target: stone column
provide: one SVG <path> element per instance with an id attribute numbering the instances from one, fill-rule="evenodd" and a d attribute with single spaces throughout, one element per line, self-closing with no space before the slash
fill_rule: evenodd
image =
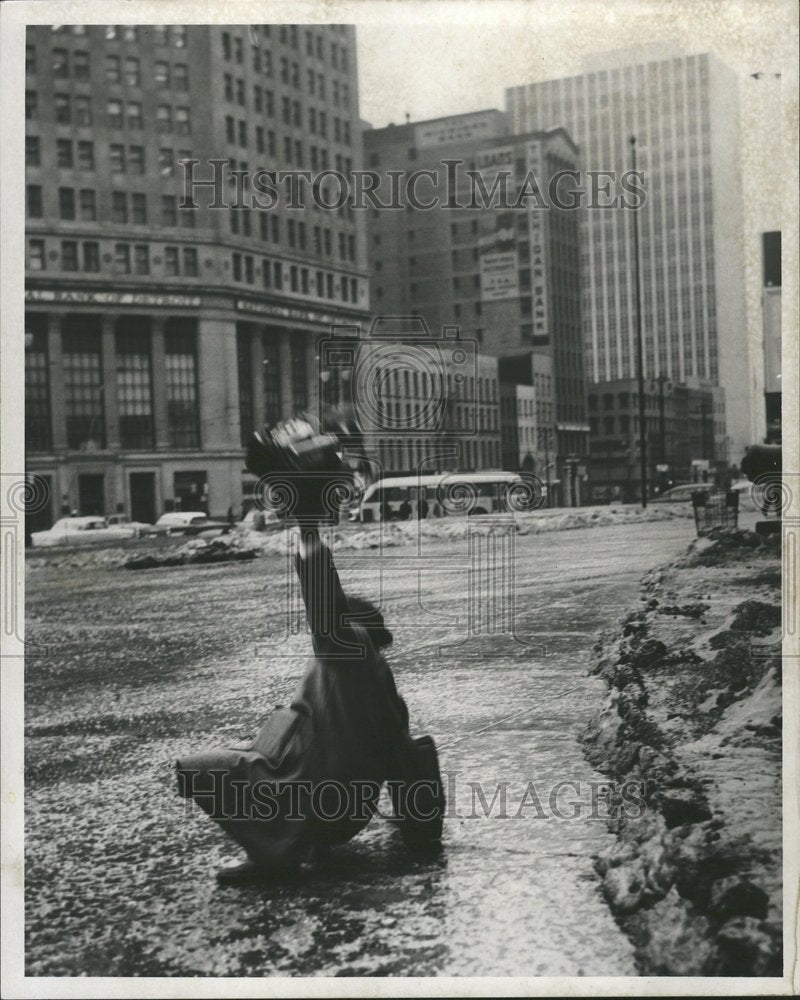
<path id="1" fill-rule="evenodd" d="M 251 381 L 253 396 L 253 410 L 255 427 L 260 428 L 264 425 L 265 419 L 264 390 L 264 356 L 263 341 L 264 329 L 262 325 L 252 327 L 251 340 L 251 356 L 252 362 Z"/>
<path id="2" fill-rule="evenodd" d="M 285 420 L 294 416 L 291 368 L 291 357 L 289 339 L 289 330 L 281 329 L 279 333 L 278 345 L 279 349 L 280 389 L 281 409 L 281 418 Z"/>
<path id="3" fill-rule="evenodd" d="M 49 378 L 49 387 L 53 442 L 53 448 L 55 453 L 64 452 L 67 447 L 66 419 L 63 371 L 63 359 L 61 329 L 62 316 L 58 314 L 47 314 L 47 325 Z"/>
<path id="4" fill-rule="evenodd" d="M 308 413 L 320 416 L 319 379 L 319 366 L 316 334 L 305 334 L 306 373 L 308 404 Z"/>
<path id="5" fill-rule="evenodd" d="M 164 318 L 160 316 L 153 316 L 152 323 L 151 358 L 152 376 L 152 402 L 155 442 L 155 450 L 165 450 L 169 448 L 169 438 L 167 418 L 166 373 L 164 331 Z"/>
<path id="6" fill-rule="evenodd" d="M 101 320 L 102 340 L 102 392 L 103 410 L 105 422 L 105 444 L 106 450 L 116 451 L 120 449 L 119 415 L 117 388 L 116 355 L 114 321 L 112 316 L 104 315 Z"/>
<path id="7" fill-rule="evenodd" d="M 236 325 L 234 320 L 204 317 L 199 320 L 198 366 L 199 374 L 199 400 L 201 439 L 202 451 L 239 450 L 240 446 L 236 336 Z"/>

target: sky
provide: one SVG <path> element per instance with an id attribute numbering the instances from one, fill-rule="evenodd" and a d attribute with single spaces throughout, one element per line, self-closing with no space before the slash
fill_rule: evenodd
<path id="1" fill-rule="evenodd" d="M 505 87 L 580 73 L 584 55 L 655 41 L 675 41 L 688 53 L 712 51 L 739 75 L 743 128 L 743 165 L 746 185 L 752 185 L 757 204 L 750 205 L 762 228 L 778 227 L 780 212 L 779 184 L 769 182 L 769 166 L 779 157 L 781 88 L 785 78 L 788 28 L 794 20 L 788 5 L 779 0 L 684 0 L 675 3 L 670 0 L 591 0 L 485 0 L 481 3 L 441 0 L 436 2 L 352 6 L 357 26 L 361 116 L 375 127 L 404 122 L 407 113 L 412 121 L 493 107 L 505 109 Z M 758 81 L 749 76 L 755 71 L 766 74 Z M 773 75 L 785 70 L 779 81 Z"/>

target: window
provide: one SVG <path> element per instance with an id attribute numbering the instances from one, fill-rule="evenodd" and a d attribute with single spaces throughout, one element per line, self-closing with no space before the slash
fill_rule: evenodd
<path id="1" fill-rule="evenodd" d="M 66 139 L 58 139 L 56 142 L 57 166 L 60 168 L 71 169 L 73 166 L 73 146 L 71 141 Z"/>
<path id="2" fill-rule="evenodd" d="M 165 357 L 168 437 L 170 446 L 178 448 L 198 448 L 199 444 L 196 336 L 192 320 L 167 320 L 165 332 Z"/>
<path id="3" fill-rule="evenodd" d="M 188 78 L 188 65 L 181 63 L 176 63 L 173 68 L 173 86 L 176 91 L 188 91 L 189 87 Z"/>
<path id="4" fill-rule="evenodd" d="M 131 219 L 134 224 L 146 224 L 147 220 L 146 199 L 146 195 L 142 193 L 133 193 L 131 196 Z"/>
<path id="5" fill-rule="evenodd" d="M 154 44 L 158 46 L 165 46 L 168 44 L 167 27 L 166 25 L 156 25 L 152 28 L 154 35 Z"/>
<path id="6" fill-rule="evenodd" d="M 130 257 L 130 248 L 127 244 L 121 243 L 116 243 L 114 250 L 114 273 L 119 274 L 126 275 L 130 273 L 131 268 Z"/>
<path id="7" fill-rule="evenodd" d="M 194 248 L 188 247 L 183 249 L 183 272 L 185 276 L 194 277 L 198 277 L 198 263 L 197 250 Z"/>
<path id="8" fill-rule="evenodd" d="M 150 271 L 149 252 L 149 247 L 145 244 L 136 244 L 133 249 L 134 251 L 134 273 L 138 275 L 149 275 Z"/>
<path id="9" fill-rule="evenodd" d="M 123 121 L 122 102 L 118 100 L 109 100 L 107 103 L 107 115 L 108 125 L 110 128 L 121 129 L 123 126 Z"/>
<path id="10" fill-rule="evenodd" d="M 67 447 L 74 450 L 85 448 L 90 445 L 105 447 L 104 407 L 100 322 L 97 317 L 75 315 L 64 319 L 62 325 L 62 361 Z"/>
<path id="11" fill-rule="evenodd" d="M 173 174 L 174 152 L 171 148 L 160 148 L 159 150 L 158 161 L 159 171 L 162 175 L 167 176 Z"/>
<path id="12" fill-rule="evenodd" d="M 231 38 L 229 32 L 223 32 L 221 37 L 223 49 L 223 56 L 226 61 L 230 61 L 231 57 Z"/>
<path id="13" fill-rule="evenodd" d="M 179 260 L 177 247 L 166 247 L 164 255 L 164 271 L 166 276 L 179 276 Z"/>
<path id="14" fill-rule="evenodd" d="M 109 160 L 112 173 L 125 173 L 126 168 L 125 147 L 120 144 L 112 144 L 109 148 Z"/>
<path id="15" fill-rule="evenodd" d="M 161 220 L 163 225 L 173 226 L 177 224 L 176 197 L 173 195 L 161 195 Z"/>
<path id="16" fill-rule="evenodd" d="M 74 79 L 82 81 L 90 80 L 90 69 L 89 54 L 87 51 L 79 50 L 73 52 L 73 75 Z"/>
<path id="17" fill-rule="evenodd" d="M 140 175 L 144 173 L 144 147 L 140 146 L 130 146 L 128 149 L 128 168 L 130 173 Z"/>
<path id="18" fill-rule="evenodd" d="M 39 166 L 41 161 L 40 152 L 40 141 L 38 136 L 26 136 L 25 143 L 25 162 L 26 166 Z"/>
<path id="19" fill-rule="evenodd" d="M 75 204 L 74 189 L 62 186 L 59 190 L 59 215 L 61 219 L 71 220 L 75 220 Z"/>
<path id="20" fill-rule="evenodd" d="M 252 354 L 251 350 L 252 340 L 252 334 L 249 329 L 237 323 L 237 365 L 241 442 L 243 446 L 247 443 L 251 428 L 255 426 L 255 422 L 253 402 Z"/>
<path id="21" fill-rule="evenodd" d="M 121 77 L 120 58 L 116 55 L 107 55 L 105 64 L 106 72 L 106 79 L 108 83 L 121 83 Z"/>
<path id="22" fill-rule="evenodd" d="M 56 48 L 52 52 L 52 72 L 54 77 L 59 78 L 65 78 L 69 76 L 69 70 L 68 53 L 66 49 Z"/>
<path id="23" fill-rule="evenodd" d="M 157 128 L 159 132 L 164 133 L 172 132 L 172 110 L 170 106 L 166 105 L 159 105 L 157 109 Z"/>
<path id="24" fill-rule="evenodd" d="M 61 241 L 61 265 L 63 270 L 68 271 L 78 271 L 78 246 L 76 241 Z"/>
<path id="25" fill-rule="evenodd" d="M 149 329 L 142 330 L 143 324 L 149 325 L 149 321 L 136 317 L 122 317 L 116 322 L 115 341 L 117 393 L 119 420 L 120 444 L 125 449 L 148 449 L 154 446 L 154 428 L 152 402 L 151 341 Z"/>
<path id="26" fill-rule="evenodd" d="M 111 218 L 114 223 L 125 224 L 128 222 L 128 200 L 126 192 L 117 191 L 112 192 L 111 207 Z"/>
<path id="27" fill-rule="evenodd" d="M 225 117 L 226 135 L 226 141 L 231 144 L 235 143 L 235 119 L 230 115 Z"/>
<path id="28" fill-rule="evenodd" d="M 89 97 L 83 96 L 76 96 L 74 105 L 75 117 L 75 123 L 79 126 L 86 127 L 92 125 L 91 101 Z"/>
<path id="29" fill-rule="evenodd" d="M 27 185 L 26 192 L 26 213 L 29 218 L 41 218 L 43 214 L 42 189 L 40 185 Z"/>
<path id="30" fill-rule="evenodd" d="M 95 170 L 94 147 L 93 141 L 84 141 L 82 140 L 78 142 L 78 164 L 80 170 L 91 171 Z"/>
<path id="31" fill-rule="evenodd" d="M 176 133 L 186 135 L 191 133 L 190 111 L 188 107 L 182 106 L 175 109 Z"/>
<path id="32" fill-rule="evenodd" d="M 232 254 L 232 269 L 233 279 L 236 281 L 242 281 L 242 254 L 234 251 Z"/>
<path id="33" fill-rule="evenodd" d="M 128 129 L 135 130 L 143 128 L 142 105 L 138 102 L 128 102 L 127 107 L 127 125 Z"/>
<path id="34" fill-rule="evenodd" d="M 26 90 L 25 95 L 25 115 L 27 121 L 38 117 L 38 103 L 37 92 L 32 90 Z"/>
<path id="35" fill-rule="evenodd" d="M 86 221 L 95 221 L 97 217 L 96 204 L 96 195 L 94 189 L 81 189 L 79 197 L 79 207 L 81 220 Z"/>
<path id="36" fill-rule="evenodd" d="M 160 60 L 155 62 L 154 77 L 155 83 L 162 87 L 166 88 L 170 88 L 170 63 Z"/>
<path id="37" fill-rule="evenodd" d="M 138 42 L 138 27 L 134 25 L 122 25 L 122 37 L 125 42 Z"/>
<path id="38" fill-rule="evenodd" d="M 84 272 L 96 273 L 100 271 L 100 263 L 99 244 L 94 241 L 86 241 L 82 243 L 83 265 Z"/>
<path id="39" fill-rule="evenodd" d="M 175 48 L 180 49 L 186 48 L 187 44 L 187 30 L 186 26 L 178 25 L 172 25 L 172 43 Z"/>
<path id="40" fill-rule="evenodd" d="M 140 65 L 140 59 L 133 57 L 129 57 L 125 59 L 125 69 L 124 74 L 125 78 L 125 82 L 128 86 L 139 87 L 141 82 Z"/>
<path id="41" fill-rule="evenodd" d="M 26 332 L 33 333 L 33 342 L 25 351 L 25 449 L 34 452 L 46 452 L 52 449 L 49 379 L 48 340 L 45 316 L 31 315 L 26 317 Z"/>
<path id="42" fill-rule="evenodd" d="M 69 95 L 58 93 L 54 95 L 54 103 L 55 119 L 58 124 L 70 124 L 72 119 L 71 108 L 71 99 Z"/>
<path id="43" fill-rule="evenodd" d="M 28 266 L 30 270 L 41 271 L 45 270 L 45 244 L 44 240 L 38 239 L 31 239 L 29 242 Z"/>

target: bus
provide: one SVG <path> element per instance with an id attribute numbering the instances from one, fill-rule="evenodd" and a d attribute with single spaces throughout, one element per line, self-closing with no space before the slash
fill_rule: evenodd
<path id="1" fill-rule="evenodd" d="M 368 523 L 380 521 L 467 515 L 484 515 L 536 509 L 543 505 L 545 488 L 537 478 L 530 475 L 499 471 L 483 472 L 451 473 L 383 478 L 368 486 L 358 507 L 351 516 L 353 520 Z"/>

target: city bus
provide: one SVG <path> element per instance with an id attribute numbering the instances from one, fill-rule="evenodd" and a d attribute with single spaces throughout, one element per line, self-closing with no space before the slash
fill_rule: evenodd
<path id="1" fill-rule="evenodd" d="M 383 478 L 370 485 L 365 491 L 359 506 L 351 515 L 353 519 L 365 523 L 389 520 L 402 520 L 464 515 L 484 515 L 536 509 L 544 503 L 544 487 L 535 477 L 502 471 L 492 472 L 470 472 Z"/>

